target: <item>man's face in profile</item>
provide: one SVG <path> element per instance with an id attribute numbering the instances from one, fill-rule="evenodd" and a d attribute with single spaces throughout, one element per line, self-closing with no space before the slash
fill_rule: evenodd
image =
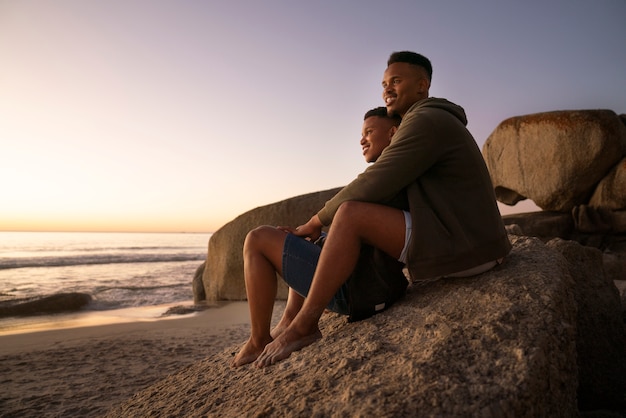
<path id="1" fill-rule="evenodd" d="M 367 163 L 375 162 L 381 154 L 384 149 L 389 145 L 392 137 L 396 130 L 396 128 L 390 119 L 378 116 L 371 116 L 364 120 L 362 130 L 362 135 L 360 143 L 362 147 L 364 157 Z"/>
<path id="2" fill-rule="evenodd" d="M 390 115 L 396 114 L 402 117 L 413 104 L 428 97 L 429 82 L 424 70 L 418 66 L 406 63 L 399 62 L 390 64 L 384 74 L 382 84 L 383 88 L 383 92 L 382 96 L 388 111 Z"/>

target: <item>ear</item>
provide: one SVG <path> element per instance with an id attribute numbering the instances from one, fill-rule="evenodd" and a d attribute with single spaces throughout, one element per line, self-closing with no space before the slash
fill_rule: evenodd
<path id="1" fill-rule="evenodd" d="M 419 82 L 420 92 L 424 93 L 428 93 L 430 86 L 430 81 L 425 77 L 421 78 L 420 78 Z"/>
<path id="2" fill-rule="evenodd" d="M 396 132 L 398 128 L 396 126 L 392 126 L 389 131 L 388 134 L 388 138 L 390 143 L 393 136 Z"/>

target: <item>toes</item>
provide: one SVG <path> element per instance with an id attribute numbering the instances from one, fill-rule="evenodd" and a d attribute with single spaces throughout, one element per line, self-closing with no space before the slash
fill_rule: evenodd
<path id="1" fill-rule="evenodd" d="M 255 362 L 255 367 L 261 368 L 269 366 L 275 364 L 276 356 L 273 348 L 270 343 L 265 349 L 258 357 Z"/>

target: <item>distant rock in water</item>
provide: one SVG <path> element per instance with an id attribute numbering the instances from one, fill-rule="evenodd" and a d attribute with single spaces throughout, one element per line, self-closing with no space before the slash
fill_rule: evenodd
<path id="1" fill-rule="evenodd" d="M 34 299 L 23 299 L 0 303 L 0 318 L 15 316 L 28 316 L 52 314 L 57 313 L 77 311 L 81 309 L 92 300 L 91 295 L 84 293 L 61 293 L 53 295 Z"/>
<path id="2" fill-rule="evenodd" d="M 166 312 L 161 315 L 162 317 L 174 315 L 184 315 L 193 313 L 203 311 L 211 307 L 217 306 L 217 304 L 196 304 L 192 306 L 183 306 L 181 305 L 170 307 Z"/>

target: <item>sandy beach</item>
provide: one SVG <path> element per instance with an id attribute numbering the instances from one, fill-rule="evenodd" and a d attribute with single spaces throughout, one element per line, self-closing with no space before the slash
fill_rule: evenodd
<path id="1" fill-rule="evenodd" d="M 149 321 L 140 321 L 17 333 L 9 335 L 0 335 L 0 381 L 2 388 L 0 399 L 0 417 L 57 417 L 62 416 L 85 417 L 99 416 L 131 397 L 137 392 L 180 370 L 193 363 L 234 347 L 246 340 L 249 330 L 247 302 L 233 302 L 189 315 Z M 275 317 L 284 307 L 278 302 Z"/>

